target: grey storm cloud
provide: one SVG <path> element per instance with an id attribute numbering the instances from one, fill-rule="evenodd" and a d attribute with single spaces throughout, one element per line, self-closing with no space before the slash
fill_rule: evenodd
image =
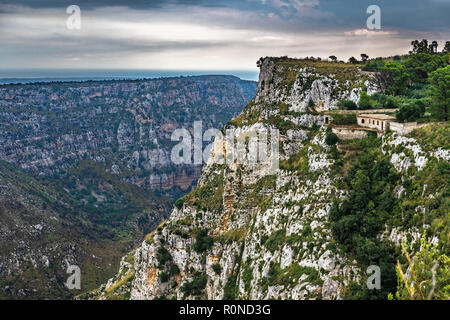
<path id="1" fill-rule="evenodd" d="M 53 8 L 66 7 L 70 5 L 75 4 L 81 7 L 88 9 L 110 6 L 121 6 L 138 9 L 160 8 L 169 5 L 200 5 L 206 1 L 200 0 L 127 0 L 74 0 L 70 1 L 52 0 L 13 0 L 15 1 L 6 0 L 1 3 L 16 5 L 21 5 L 33 8 Z"/>
<path id="2" fill-rule="evenodd" d="M 444 31 L 448 31 L 450 24 L 450 19 L 448 18 L 450 11 L 450 0 L 346 0 L 342 1 L 332 0 L 321 0 L 319 9 L 324 10 L 328 10 L 334 14 L 339 20 L 340 24 L 347 25 L 354 25 L 360 23 L 366 18 L 360 15 L 369 5 L 377 5 L 381 8 L 382 18 L 382 24 L 386 27 L 391 27 L 409 29 L 420 31 L 440 30 Z"/>
<path id="3" fill-rule="evenodd" d="M 233 8 L 238 10 L 263 13 L 267 14 L 276 13 L 287 19 L 294 29 L 301 23 L 289 18 L 301 17 L 310 23 L 324 28 L 357 26 L 364 22 L 366 17 L 361 14 L 368 6 L 374 4 L 381 7 L 384 27 L 410 29 L 419 31 L 448 30 L 450 26 L 448 15 L 450 11 L 450 0 L 131 0 L 72 0 L 68 1 L 48 0 L 3 0 L 0 4 L 16 6 L 21 6 L 38 9 L 57 8 L 64 8 L 71 4 L 76 4 L 86 11 L 104 7 L 120 6 L 138 10 L 157 10 L 169 7 L 179 7 L 179 14 L 183 14 L 184 6 L 196 6 L 208 8 Z M 0 12 L 7 12 L 11 7 L 0 7 Z M 325 18 L 319 12 L 328 14 Z"/>
<path id="4" fill-rule="evenodd" d="M 120 64 L 124 67 L 137 66 L 154 67 L 146 61 L 157 61 L 154 65 L 180 66 L 185 62 L 192 68 L 198 65 L 207 67 L 206 59 L 236 68 L 247 66 L 254 69 L 254 62 L 259 56 L 292 54 L 296 56 L 315 55 L 326 57 L 330 54 L 336 54 L 343 58 L 366 51 L 372 56 L 407 52 L 411 40 L 425 38 L 442 41 L 449 39 L 450 21 L 447 16 L 450 11 L 450 0 L 218 0 L 114 0 L 59 0 L 0 0 L 0 68 L 25 67 L 31 63 L 45 67 L 73 59 L 85 67 L 98 64 L 101 56 L 105 67 Z M 81 7 L 83 28 L 78 31 L 67 31 L 65 23 L 67 16 L 65 9 L 73 3 Z M 373 3 L 381 7 L 382 30 L 370 32 L 366 30 L 367 7 Z"/>

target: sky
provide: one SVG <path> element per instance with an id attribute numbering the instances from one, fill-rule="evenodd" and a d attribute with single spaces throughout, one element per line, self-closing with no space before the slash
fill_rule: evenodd
<path id="1" fill-rule="evenodd" d="M 439 41 L 441 48 L 443 42 L 450 39 L 450 0 L 232 0 L 225 1 L 199 0 L 178 1 L 110 0 L 72 0 L 68 1 L 44 0 L 0 0 L 0 70 L 15 69 L 107 69 L 210 70 L 257 70 L 256 62 L 260 56 L 282 56 L 299 57 L 312 56 L 325 58 L 333 54 L 343 60 L 365 53 L 372 57 L 400 54 L 409 52 L 411 40 L 425 38 Z M 369 5 L 378 5 L 381 10 L 381 30 L 368 30 L 366 23 L 369 16 L 366 11 Z M 65 11 L 69 5 L 78 5 L 81 10 L 81 29 L 71 29 L 67 28 L 67 20 L 71 16 Z"/>

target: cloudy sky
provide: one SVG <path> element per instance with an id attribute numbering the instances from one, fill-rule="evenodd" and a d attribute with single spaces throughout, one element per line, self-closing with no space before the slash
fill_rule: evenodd
<path id="1" fill-rule="evenodd" d="M 256 70 L 256 59 L 262 56 L 275 56 L 286 55 L 294 57 L 335 55 L 342 59 L 365 52 L 371 57 L 404 53 L 410 49 L 410 40 L 426 38 L 442 42 L 450 39 L 450 0 L 259 0 L 197 1 L 91 0 L 58 1 L 54 0 L 0 0 L 0 69 L 51 69 L 55 68 L 74 69 L 154 69 L 177 70 Z M 66 9 L 71 3 L 81 7 L 81 30 L 71 30 L 66 27 L 67 14 Z M 381 9 L 381 30 L 369 31 L 366 25 L 368 5 L 377 4 Z"/>

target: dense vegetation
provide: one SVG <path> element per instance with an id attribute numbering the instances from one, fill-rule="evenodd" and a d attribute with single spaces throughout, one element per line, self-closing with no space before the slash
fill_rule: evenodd
<path id="1" fill-rule="evenodd" d="M 397 269 L 408 263 L 406 257 L 389 242 L 379 240 L 378 235 L 385 230 L 386 225 L 395 226 L 406 229 L 417 228 L 429 235 L 438 235 L 439 244 L 434 246 L 431 255 L 435 258 L 430 266 L 430 257 L 427 261 L 428 270 L 421 264 L 423 279 L 431 280 L 430 270 L 435 261 L 442 261 L 441 282 L 435 289 L 441 296 L 448 293 L 446 287 L 450 282 L 444 266 L 448 264 L 447 254 L 449 242 L 449 229 L 450 196 L 449 184 L 450 164 L 443 160 L 430 159 L 421 171 L 411 167 L 406 178 L 402 177 L 390 162 L 388 155 L 382 154 L 381 139 L 371 136 L 365 139 L 341 142 L 341 148 L 357 151 L 337 161 L 340 163 L 351 163 L 350 167 L 344 176 L 341 187 L 348 189 L 348 199 L 335 202 L 330 212 L 331 229 L 342 250 L 355 257 L 365 270 L 370 264 L 380 266 L 382 276 L 381 281 L 381 290 L 368 290 L 364 284 L 351 284 L 345 298 L 354 299 L 385 299 L 390 294 L 400 291 L 397 295 L 398 299 L 407 297 L 408 293 L 403 284 L 398 290 L 395 265 L 399 260 Z M 410 135 L 419 140 L 422 147 L 426 151 L 449 147 L 450 126 L 446 124 L 430 126 L 415 131 Z M 403 152 L 413 157 L 407 149 L 398 146 L 395 153 Z M 406 189 L 401 196 L 395 196 L 398 185 Z M 418 242 L 413 245 L 413 251 L 419 251 Z M 426 208 L 426 214 L 422 214 L 418 208 Z"/>
<path id="2" fill-rule="evenodd" d="M 0 256 L 4 258 L 0 272 L 0 299 L 16 299 L 20 298 L 41 299 L 51 299 L 57 297 L 63 299 L 70 299 L 75 294 L 98 287 L 117 271 L 116 267 L 124 254 L 130 250 L 130 239 L 112 240 L 109 236 L 100 236 L 92 225 L 81 225 L 78 217 L 74 213 L 69 201 L 77 201 L 72 196 L 56 186 L 47 185 L 15 165 L 0 160 L 0 187 L 2 191 L 0 195 Z M 77 264 L 81 270 L 82 283 L 81 290 L 70 291 L 63 285 L 67 278 L 66 267 L 68 252 L 77 259 Z M 43 257 L 49 259 L 48 267 L 39 262 Z M 15 261 L 24 257 L 29 258 L 20 264 Z M 30 259 L 38 263 L 33 264 Z"/>
<path id="3" fill-rule="evenodd" d="M 436 120 L 441 121 L 448 121 L 450 98 L 448 91 L 450 87 L 449 46 L 449 41 L 441 52 L 437 52 L 429 45 L 427 40 L 418 41 L 412 41 L 413 50 L 407 55 L 388 58 L 364 59 L 360 62 L 355 60 L 354 63 L 364 63 L 363 70 L 367 71 L 378 72 L 377 78 L 386 88 L 385 94 L 377 94 L 370 96 L 364 90 L 357 105 L 347 100 L 341 101 L 340 108 L 346 110 L 380 108 L 400 108 L 396 115 L 398 121 L 403 122 Z"/>
<path id="4" fill-rule="evenodd" d="M 382 276 L 382 290 L 365 290 L 363 285 L 357 293 L 352 293 L 358 298 L 386 298 L 388 293 L 394 291 L 396 286 L 394 250 L 390 244 L 380 242 L 377 237 L 394 208 L 397 204 L 392 191 L 400 178 L 386 157 L 381 155 L 380 148 L 380 139 L 370 137 L 361 142 L 361 146 L 371 151 L 363 154 L 355 160 L 347 175 L 344 179 L 345 186 L 349 191 L 348 199 L 340 204 L 336 202 L 330 212 L 330 219 L 332 223 L 332 231 L 335 237 L 341 244 L 344 251 L 354 255 L 363 266 L 376 265 L 380 266 Z"/>
<path id="5" fill-rule="evenodd" d="M 41 183 L 59 191 L 57 197 L 67 203 L 78 214 L 71 217 L 82 225 L 97 230 L 103 237 L 116 240 L 133 239 L 136 235 L 136 231 L 146 234 L 156 227 L 159 215 L 166 216 L 170 202 L 169 198 L 150 190 L 146 190 L 130 183 L 125 182 L 118 176 L 107 171 L 105 167 L 91 160 L 87 159 L 82 161 L 66 175 L 47 177 L 43 178 Z M 61 211 L 61 215 L 71 214 Z"/>

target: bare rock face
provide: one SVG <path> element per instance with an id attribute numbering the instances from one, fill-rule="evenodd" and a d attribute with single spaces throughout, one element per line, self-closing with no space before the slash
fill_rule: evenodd
<path id="1" fill-rule="evenodd" d="M 221 163 L 216 159 L 227 157 L 227 138 L 216 137 L 209 161 L 203 169 L 197 188 L 181 200 L 182 204 L 173 210 L 169 219 L 153 233 L 133 252 L 135 274 L 129 291 L 131 299 L 150 299 L 161 297 L 223 299 L 237 298 L 250 299 L 340 299 L 342 289 L 352 281 L 358 281 L 361 271 L 355 261 L 350 260 L 334 246 L 327 219 L 332 203 L 332 195 L 345 196 L 345 192 L 336 188 L 331 170 L 334 161 L 325 142 L 325 128 L 319 128 L 323 123 L 323 117 L 316 112 L 336 108 L 339 100 L 345 98 L 358 100 L 365 79 L 338 80 L 340 74 L 326 74 L 312 66 L 268 58 L 262 62 L 257 95 L 241 114 L 227 125 L 223 131 L 237 136 L 249 135 L 253 132 L 279 130 L 280 137 L 279 160 L 281 164 L 294 155 L 301 155 L 304 169 L 296 173 L 281 166 L 275 170 L 265 163 Z M 277 123 L 290 123 L 287 128 L 278 126 Z M 358 70 L 351 69 L 354 74 L 360 74 Z"/>
<path id="2" fill-rule="evenodd" d="M 282 58 L 275 59 L 271 58 L 267 58 L 262 61 L 258 88 L 258 92 L 255 98 L 255 103 L 285 103 L 289 105 L 289 111 L 295 112 L 322 111 L 337 109 L 339 101 L 345 99 L 358 103 L 362 91 L 366 90 L 370 95 L 381 91 L 370 73 L 363 72 L 356 67 L 345 64 L 333 64 L 322 62 L 312 62 L 304 61 L 303 64 L 296 64 L 294 59 Z"/>
<path id="3" fill-rule="evenodd" d="M 148 189 L 169 189 L 178 185 L 185 188 L 197 179 L 199 171 L 175 166 L 170 162 L 170 151 L 174 144 L 170 141 L 172 132 L 178 128 L 192 129 L 194 121 L 202 121 L 203 128 L 219 128 L 239 113 L 255 94 L 256 83 L 252 81 L 245 81 L 232 76 L 200 76 L 134 81 L 106 81 L 79 83 L 8 85 L 0 86 L 0 159 L 14 163 L 31 172 L 43 177 L 65 174 L 83 159 L 88 158 L 102 165 L 114 166 L 114 172 L 121 172 L 124 180 Z"/>

